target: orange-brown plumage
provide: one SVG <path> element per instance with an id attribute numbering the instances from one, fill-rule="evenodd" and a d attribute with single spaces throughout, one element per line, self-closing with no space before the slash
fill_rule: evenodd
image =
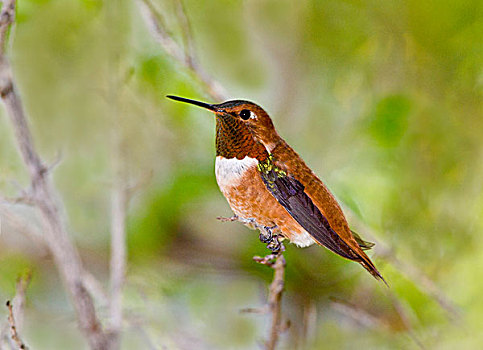
<path id="1" fill-rule="evenodd" d="M 382 277 L 372 262 L 356 241 L 349 226 L 340 206 L 332 194 L 325 185 L 306 164 L 302 159 L 283 139 L 279 139 L 271 153 L 276 161 L 277 166 L 289 173 L 296 174 L 297 179 L 305 187 L 305 191 L 326 218 L 332 228 L 352 250 L 354 254 L 354 260 L 359 262 L 374 276 L 382 279 Z"/>
<path id="2" fill-rule="evenodd" d="M 238 100 L 212 105 L 173 96 L 167 96 L 173 99 L 194 104 L 209 109 L 216 114 L 216 148 L 217 152 L 216 167 L 216 176 L 219 187 L 235 214 L 248 226 L 282 236 L 300 246 L 307 246 L 314 242 L 324 246 L 341 256 L 359 263 L 375 277 L 384 281 L 381 275 L 355 238 L 338 203 L 324 184 L 312 171 L 295 151 L 278 135 L 268 114 L 259 106 L 251 102 Z"/>

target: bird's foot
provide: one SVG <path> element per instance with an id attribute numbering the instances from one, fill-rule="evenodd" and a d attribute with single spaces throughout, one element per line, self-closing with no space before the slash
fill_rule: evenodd
<path id="1" fill-rule="evenodd" d="M 239 221 L 239 217 L 236 215 L 231 216 L 233 217 L 217 217 L 216 219 L 222 222 L 230 222 Z"/>
<path id="2" fill-rule="evenodd" d="M 278 240 L 277 236 L 275 236 L 272 242 L 276 241 L 278 246 L 268 249 L 272 250 L 272 253 L 267 255 L 263 257 L 258 256 L 254 256 L 253 259 L 255 262 L 269 266 L 272 266 L 279 257 L 285 250 L 283 243 Z"/>
<path id="3" fill-rule="evenodd" d="M 273 240 L 273 236 L 271 232 L 264 232 L 260 231 L 259 238 L 259 240 L 263 243 L 269 243 Z"/>
<path id="4" fill-rule="evenodd" d="M 273 232 L 277 227 L 277 225 L 275 225 L 271 227 L 267 226 L 259 227 L 260 231 L 260 233 L 259 238 L 261 242 L 267 244 L 267 248 L 273 252 L 271 253 L 277 254 L 280 252 L 283 247 L 283 246 L 279 237 L 282 238 L 282 237 L 278 235 Z"/>
<path id="5" fill-rule="evenodd" d="M 266 243 L 268 244 L 272 242 L 274 235 L 272 231 L 278 227 L 275 225 L 273 226 L 258 226 L 257 228 L 259 229 L 260 233 L 259 238 L 262 243 Z"/>
<path id="6" fill-rule="evenodd" d="M 272 251 L 272 253 L 277 255 L 286 250 L 285 249 L 285 248 L 279 237 L 281 238 L 281 236 L 275 235 L 271 238 L 273 239 L 267 244 L 267 248 Z"/>

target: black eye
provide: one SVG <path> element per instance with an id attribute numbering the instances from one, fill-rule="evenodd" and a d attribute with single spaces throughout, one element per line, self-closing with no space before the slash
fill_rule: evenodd
<path id="1" fill-rule="evenodd" d="M 240 117 L 244 120 L 248 120 L 250 118 L 251 112 L 249 110 L 245 109 L 241 111 L 239 115 L 240 115 Z"/>

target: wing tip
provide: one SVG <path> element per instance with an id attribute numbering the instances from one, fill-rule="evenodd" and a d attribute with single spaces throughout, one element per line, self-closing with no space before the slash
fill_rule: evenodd
<path id="1" fill-rule="evenodd" d="M 376 280 L 381 281 L 385 284 L 387 288 L 390 288 L 389 284 L 387 282 L 382 275 L 372 263 L 371 261 L 370 265 L 367 261 L 361 259 L 360 263 L 361 263 L 364 268 L 373 276 Z"/>

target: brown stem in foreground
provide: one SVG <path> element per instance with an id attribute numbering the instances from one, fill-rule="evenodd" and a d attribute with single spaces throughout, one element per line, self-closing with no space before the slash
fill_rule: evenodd
<path id="1" fill-rule="evenodd" d="M 266 349 L 271 350 L 275 349 L 279 336 L 282 331 L 281 323 L 282 319 L 281 307 L 282 301 L 282 295 L 284 288 L 284 284 L 285 270 L 286 262 L 284 257 L 281 253 L 272 266 L 274 270 L 274 277 L 272 282 L 270 286 L 269 301 L 269 307 L 272 314 L 272 319 L 271 323 L 270 336 L 268 341 L 266 344 Z"/>
<path id="2" fill-rule="evenodd" d="M 23 315 L 25 303 L 25 296 L 26 290 L 31 280 L 31 272 L 29 271 L 26 275 L 18 278 L 16 285 L 16 293 L 14 298 L 11 303 L 9 299 L 6 303 L 8 310 L 8 325 L 10 329 L 10 335 L 11 339 L 15 345 L 19 349 L 27 349 L 27 347 L 21 339 L 19 333 L 21 332 L 23 321 Z"/>
<path id="3" fill-rule="evenodd" d="M 27 349 L 26 345 L 22 342 L 18 333 L 17 328 L 15 321 L 14 312 L 12 303 L 11 303 L 9 299 L 6 303 L 6 305 L 8 309 L 8 322 L 10 329 L 11 334 L 11 338 L 14 342 L 18 349 Z"/>
<path id="4" fill-rule="evenodd" d="M 266 308 L 260 310 L 254 309 L 246 309 L 245 312 L 266 313 L 271 313 L 271 325 L 268 339 L 265 343 L 265 350 L 274 350 L 278 342 L 280 335 L 286 328 L 282 324 L 282 297 L 284 289 L 284 284 L 286 261 L 282 253 L 281 253 L 276 256 L 270 255 L 263 258 L 256 256 L 252 259 L 257 262 L 269 266 L 274 269 L 274 273 L 273 280 L 269 287 L 268 304 Z"/>
<path id="5" fill-rule="evenodd" d="M 45 240 L 76 311 L 78 322 L 83 333 L 92 349 L 108 349 L 109 338 L 104 332 L 96 314 L 94 303 L 86 288 L 82 277 L 84 272 L 79 254 L 69 236 L 66 221 L 63 215 L 64 207 L 49 177 L 49 170 L 42 161 L 34 145 L 21 99 L 18 93 L 12 70 L 5 51 L 7 32 L 14 22 L 15 12 L 15 0 L 5 0 L 0 15 L 0 95 L 4 103 L 7 114 L 10 118 L 18 148 L 29 174 L 31 182 L 31 193 L 29 197 L 40 213 L 44 229 Z"/>

